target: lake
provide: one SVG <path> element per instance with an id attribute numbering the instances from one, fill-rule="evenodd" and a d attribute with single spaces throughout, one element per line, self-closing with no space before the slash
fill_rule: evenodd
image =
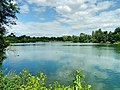
<path id="1" fill-rule="evenodd" d="M 19 72 L 23 69 L 25 68 L 27 69 L 33 74 L 37 75 L 40 71 L 44 72 L 47 76 L 47 83 L 51 83 L 57 80 L 63 84 L 71 84 L 73 79 L 74 79 L 75 70 L 82 69 L 84 74 L 86 75 L 86 78 L 87 82 L 91 84 L 93 90 L 120 90 L 120 46 L 114 45 L 107 45 L 97 44 L 87 43 L 89 44 L 83 43 L 71 43 L 55 42 L 41 42 L 37 43 L 18 43 L 8 47 L 8 49 L 6 53 L 7 57 L 7 58 L 3 61 L 2 66 L 3 71 L 4 69 L 8 68 L 8 72 L 12 71 Z"/>

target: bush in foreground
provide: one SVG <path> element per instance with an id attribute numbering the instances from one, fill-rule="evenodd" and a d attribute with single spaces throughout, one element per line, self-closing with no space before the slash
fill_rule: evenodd
<path id="1" fill-rule="evenodd" d="M 45 83 L 46 75 L 44 73 L 40 73 L 40 75 L 38 76 L 34 76 L 27 71 L 28 70 L 24 70 L 18 74 L 13 73 L 9 73 L 9 74 L 3 76 L 2 74 L 3 74 L 1 70 L 0 73 L 0 86 L 1 90 L 91 90 L 91 85 L 88 85 L 85 81 L 85 77 L 82 73 L 82 71 L 76 71 L 75 80 L 73 81 L 73 85 L 69 86 L 71 85 L 68 86 L 62 85 L 58 82 L 57 81 L 53 83 L 55 84 L 49 84 L 48 88 Z"/>

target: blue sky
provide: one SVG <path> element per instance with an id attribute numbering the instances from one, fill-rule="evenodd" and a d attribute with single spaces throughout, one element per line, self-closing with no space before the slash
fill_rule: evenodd
<path id="1" fill-rule="evenodd" d="M 80 33 L 84 33 L 91 34 L 92 31 L 100 28 L 105 31 L 105 30 L 109 31 L 113 31 L 115 28 L 120 27 L 120 0 L 17 0 L 17 2 L 20 2 L 20 14 L 17 14 L 18 20 L 16 21 L 17 23 L 17 25 L 13 26 L 12 27 L 9 31 L 9 33 L 13 32 L 14 33 L 17 35 L 22 35 L 39 36 L 54 36 L 73 35 L 79 35 Z"/>

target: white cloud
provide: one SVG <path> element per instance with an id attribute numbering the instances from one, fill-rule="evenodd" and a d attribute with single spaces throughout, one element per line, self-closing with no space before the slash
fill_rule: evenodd
<path id="1" fill-rule="evenodd" d="M 30 3 L 38 3 L 38 4 L 46 2 L 46 0 L 26 0 Z"/>
<path id="2" fill-rule="evenodd" d="M 108 1 L 103 1 L 105 2 L 98 3 L 97 7 L 95 8 L 98 10 L 102 10 L 107 9 L 112 5 L 115 3 L 111 1 L 112 2 Z"/>
<path id="3" fill-rule="evenodd" d="M 22 6 L 20 6 L 20 13 L 27 13 L 31 10 L 29 10 L 29 6 L 26 4 Z"/>
<path id="4" fill-rule="evenodd" d="M 71 8 L 68 6 L 59 6 L 55 9 L 62 14 L 71 12 Z"/>
<path id="5" fill-rule="evenodd" d="M 43 4 L 43 6 L 46 2 L 47 4 L 47 0 L 26 0 L 28 3 L 33 4 L 33 3 L 39 5 Z"/>
<path id="6" fill-rule="evenodd" d="M 33 3 L 37 5 L 36 8 L 33 9 L 33 11 L 40 13 L 45 11 L 47 7 L 54 8 L 56 12 L 63 16 L 65 18 L 56 18 L 56 20 L 52 22 L 37 23 L 31 22 L 25 24 L 27 25 L 25 25 L 21 23 L 18 27 L 23 29 L 21 30 L 30 30 L 28 31 L 24 31 L 25 34 L 30 33 L 36 33 L 36 31 L 34 30 L 37 30 L 37 32 L 41 32 L 36 34 L 52 36 L 58 36 L 66 34 L 72 35 L 78 33 L 79 36 L 79 33 L 83 32 L 87 33 L 91 33 L 92 30 L 97 30 L 95 29 L 101 28 L 105 30 L 113 30 L 117 27 L 120 26 L 120 8 L 116 8 L 111 10 L 110 8 L 116 5 L 117 5 L 115 1 L 111 0 L 107 1 L 97 0 L 26 0 L 29 4 L 33 4 Z M 27 5 L 23 5 L 25 6 L 22 6 L 22 12 L 24 13 L 29 11 L 29 7 Z M 64 23 L 69 25 L 69 27 L 66 27 L 60 24 L 60 23 Z M 44 20 L 45 18 L 40 17 L 37 19 Z M 23 26 L 25 28 L 22 28 Z M 18 31 L 19 33 L 19 30 Z"/>
<path id="7" fill-rule="evenodd" d="M 54 21 L 55 22 L 47 22 L 43 23 L 39 22 L 25 22 L 27 23 L 23 22 L 17 22 L 17 25 L 13 26 L 14 27 L 10 30 L 8 31 L 11 32 L 12 32 L 16 34 L 17 35 L 22 35 L 26 34 L 24 35 L 37 36 L 61 36 L 65 34 L 69 34 L 70 31 L 72 34 L 72 29 L 69 27 L 67 28 L 63 26 L 58 22 Z"/>

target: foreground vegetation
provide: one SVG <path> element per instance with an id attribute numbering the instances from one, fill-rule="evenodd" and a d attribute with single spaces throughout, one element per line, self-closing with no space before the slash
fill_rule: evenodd
<path id="1" fill-rule="evenodd" d="M 5 35 L 7 30 L 6 26 L 15 25 L 16 23 L 15 24 L 15 19 L 17 19 L 16 14 L 16 13 L 20 13 L 19 12 L 18 4 L 13 2 L 15 1 L 13 0 L 0 0 L 0 52 L 3 52 L 4 54 L 4 49 L 9 45 L 6 41 L 5 39 Z"/>
<path id="2" fill-rule="evenodd" d="M 92 35 L 88 35 L 84 33 L 82 33 L 78 36 L 72 35 L 74 36 L 70 36 L 54 37 L 32 37 L 24 35 L 17 37 L 19 36 L 14 35 L 14 33 L 12 33 L 6 37 L 6 41 L 12 43 L 21 43 L 36 42 L 42 42 L 57 41 L 65 41 L 63 42 L 69 41 L 74 42 L 89 43 L 108 43 L 115 44 L 113 43 L 119 44 L 120 40 L 120 27 L 117 28 L 113 31 L 115 32 L 102 31 L 101 29 L 94 31 L 92 31 Z"/>
<path id="3" fill-rule="evenodd" d="M 53 84 L 46 85 L 45 81 L 46 77 L 47 76 L 43 73 L 39 73 L 41 74 L 38 76 L 34 76 L 27 71 L 28 70 L 24 70 L 18 74 L 12 73 L 10 73 L 4 76 L 1 74 L 3 74 L 1 70 L 0 75 L 0 86 L 1 90 L 91 90 L 91 85 L 87 84 L 85 81 L 85 77 L 80 70 L 78 71 L 76 71 L 75 80 L 74 79 L 73 84 L 71 87 L 70 85 L 68 86 L 62 85 L 56 81 L 57 82 L 53 82 L 55 83 Z"/>

